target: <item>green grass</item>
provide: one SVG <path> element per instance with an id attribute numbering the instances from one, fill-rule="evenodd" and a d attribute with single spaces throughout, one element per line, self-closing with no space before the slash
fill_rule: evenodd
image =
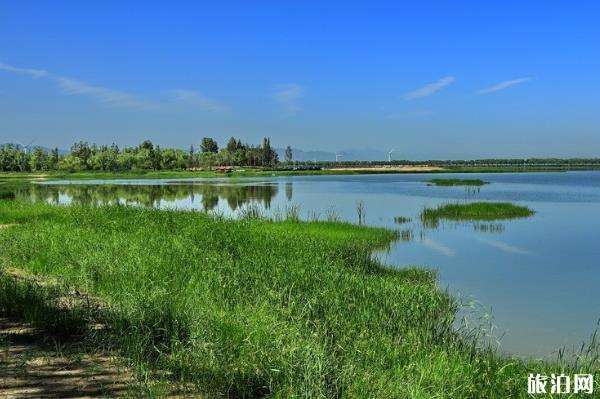
<path id="1" fill-rule="evenodd" d="M 428 225 L 436 225 L 442 219 L 457 221 L 489 221 L 507 219 L 525 218 L 533 215 L 534 211 L 527 207 L 517 205 L 510 203 L 488 202 L 474 202 L 463 204 L 447 204 L 439 206 L 436 208 L 425 208 L 421 213 L 421 220 Z"/>
<path id="2" fill-rule="evenodd" d="M 458 303 L 446 292 L 437 289 L 435 272 L 416 268 L 386 269 L 371 256 L 372 250 L 386 246 L 399 235 L 391 230 L 362 227 L 336 222 L 273 221 L 262 219 L 229 220 L 197 212 L 167 211 L 119 206 L 105 207 L 55 206 L 0 200 L 0 224 L 18 223 L 14 227 L 0 229 L 0 268 L 19 267 L 44 278 L 57 281 L 64 292 L 79 290 L 95 296 L 104 305 L 88 312 L 86 307 L 61 310 L 69 315 L 58 317 L 57 293 L 46 294 L 47 287 L 15 287 L 8 277 L 0 279 L 0 313 L 52 325 L 53 331 L 74 330 L 100 321 L 108 327 L 103 333 L 89 329 L 90 337 L 117 349 L 139 372 L 140 378 L 187 384 L 206 397 L 342 398 L 490 398 L 527 397 L 527 374 L 534 373 L 593 371 L 599 366 L 594 347 L 581 355 L 576 366 L 567 362 L 525 361 L 500 355 L 477 339 L 479 330 L 457 332 L 453 326 Z"/>
<path id="3" fill-rule="evenodd" d="M 431 184 L 438 186 L 482 186 L 489 183 L 485 181 L 478 179 L 433 179 L 428 181 Z"/>

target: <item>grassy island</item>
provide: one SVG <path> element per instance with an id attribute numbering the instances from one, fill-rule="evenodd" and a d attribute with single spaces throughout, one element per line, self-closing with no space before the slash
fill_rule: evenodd
<path id="1" fill-rule="evenodd" d="M 522 218 L 528 217 L 533 215 L 534 211 L 527 207 L 516 205 L 511 203 L 491 202 L 475 202 L 463 204 L 450 204 L 442 205 L 436 208 L 425 208 L 421 214 L 421 220 L 425 222 L 436 222 L 443 219 L 458 221 L 485 221 Z"/>
<path id="2" fill-rule="evenodd" d="M 107 347 L 126 360 L 145 387 L 145 395 L 160 396 L 177 386 L 205 397 L 346 398 L 490 398 L 527 397 L 527 373 L 563 371 L 568 374 L 578 370 L 557 362 L 529 361 L 506 357 L 480 342 L 472 331 L 458 331 L 453 327 L 458 304 L 447 292 L 437 289 L 435 272 L 411 267 L 395 270 L 385 268 L 371 256 L 372 251 L 386 246 L 399 235 L 391 230 L 363 227 L 337 222 L 274 221 L 258 218 L 231 220 L 198 212 L 169 211 L 121 206 L 93 207 L 51 205 L 6 199 L 0 202 L 0 316 L 26 320 L 62 340 L 75 333 L 98 347 Z M 468 215 L 489 214 L 490 205 L 472 204 Z M 73 292 L 90 297 L 95 306 L 88 301 L 67 301 L 60 299 Z M 591 370 L 598 365 L 580 358 L 577 369 Z M 16 269 L 34 278 L 15 280 L 8 271 Z M 439 214 L 453 215 L 446 207 Z"/>

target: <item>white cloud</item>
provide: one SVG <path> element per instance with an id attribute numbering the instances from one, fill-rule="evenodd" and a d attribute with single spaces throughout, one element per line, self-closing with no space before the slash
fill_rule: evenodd
<path id="1" fill-rule="evenodd" d="M 177 102 L 211 112 L 216 113 L 229 113 L 230 111 L 229 107 L 225 104 L 219 101 L 211 99 L 198 92 L 190 90 L 177 89 L 169 91 L 174 97 Z"/>
<path id="2" fill-rule="evenodd" d="M 303 87 L 294 83 L 281 85 L 277 86 L 277 90 L 273 95 L 273 99 L 277 102 L 283 106 L 290 115 L 295 115 L 300 109 L 298 102 L 299 99 L 303 97 L 305 91 Z"/>
<path id="3" fill-rule="evenodd" d="M 68 94 L 79 95 L 86 95 L 108 105 L 128 108 L 147 109 L 157 108 L 159 104 L 156 104 L 129 93 L 112 89 L 90 85 L 84 82 L 66 78 L 56 78 L 56 79 L 61 89 Z"/>
<path id="4" fill-rule="evenodd" d="M 530 251 L 510 245 L 498 240 L 493 239 L 489 239 L 479 238 L 478 240 L 481 242 L 496 248 L 504 252 L 523 255 L 526 255 L 530 254 Z"/>
<path id="5" fill-rule="evenodd" d="M 456 79 L 452 76 L 449 76 L 442 78 L 436 82 L 428 84 L 414 91 L 407 93 L 402 97 L 406 100 L 412 100 L 429 96 L 433 94 L 456 81 Z"/>
<path id="6" fill-rule="evenodd" d="M 44 70 L 27 68 L 22 68 L 2 63 L 0 63 L 0 70 L 13 73 L 22 74 L 28 75 L 34 78 L 39 78 L 43 77 L 48 76 L 48 72 Z"/>
<path id="7" fill-rule="evenodd" d="M 525 83 L 533 79 L 534 78 L 528 77 L 524 77 L 522 78 L 514 79 L 501 82 L 491 87 L 478 91 L 478 94 L 487 94 L 503 90 L 508 88 L 514 86 Z"/>
<path id="8" fill-rule="evenodd" d="M 0 71 L 18 74 L 24 74 L 34 78 L 48 78 L 56 82 L 62 91 L 68 94 L 87 96 L 109 106 L 138 109 L 153 109 L 166 108 L 169 104 L 165 102 L 155 102 L 131 93 L 104 87 L 92 85 L 82 81 L 70 78 L 52 75 L 48 71 L 36 69 L 15 67 L 11 65 L 0 63 Z M 229 112 L 229 107 L 223 103 L 209 98 L 197 92 L 188 90 L 173 90 L 168 93 L 174 96 L 177 104 L 196 107 L 210 112 L 219 113 L 225 113 Z"/>
<path id="9" fill-rule="evenodd" d="M 429 238 L 425 238 L 421 240 L 421 244 L 435 251 L 440 253 L 445 256 L 450 257 L 454 256 L 455 255 L 455 251 L 449 247 L 441 243 L 442 242 L 435 241 Z"/>

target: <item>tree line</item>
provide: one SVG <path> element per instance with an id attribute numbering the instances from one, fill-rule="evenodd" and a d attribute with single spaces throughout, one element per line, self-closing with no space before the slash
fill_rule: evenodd
<path id="1" fill-rule="evenodd" d="M 68 154 L 61 154 L 57 148 L 50 150 L 38 146 L 31 149 L 13 144 L 0 145 L 0 171 L 26 172 L 37 171 L 81 171 L 86 170 L 109 171 L 132 170 L 160 170 L 209 169 L 220 165 L 274 167 L 279 164 L 278 154 L 271 146 L 270 138 L 266 137 L 257 145 L 244 143 L 234 137 L 230 138 L 225 147 L 220 149 L 217 141 L 209 137 L 204 137 L 201 141 L 198 149 L 191 145 L 188 151 L 175 148 L 163 148 L 147 140 L 136 146 L 120 148 L 115 143 L 109 146 L 92 144 L 82 141 L 73 144 Z M 285 152 L 285 162 L 292 163 L 292 151 L 289 145 Z"/>

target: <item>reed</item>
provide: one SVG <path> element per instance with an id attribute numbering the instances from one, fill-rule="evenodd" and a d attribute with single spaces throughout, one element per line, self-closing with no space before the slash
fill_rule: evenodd
<path id="1" fill-rule="evenodd" d="M 382 266 L 371 253 L 400 237 L 397 232 L 336 222 L 271 221 L 246 210 L 248 217 L 232 220 L 203 213 L 118 206 L 87 207 L 73 206 L 68 207 L 0 200 L 0 224 L 20 223 L 14 228 L 0 229 L 0 270 L 15 266 L 37 276 L 37 280 L 57 282 L 55 287 L 47 283 L 24 286 L 3 274 L 0 280 L 0 315 L 36 321 L 40 327 L 83 334 L 96 345 L 112 347 L 136 369 L 142 381 L 189 385 L 202 397 L 343 398 L 488 398 L 527 397 L 527 374 L 531 373 L 573 372 L 598 370 L 597 349 L 583 352 L 576 365 L 564 357 L 555 361 L 530 361 L 504 356 L 477 340 L 477 334 L 454 329 L 455 317 L 459 304 L 448 292 L 437 289 L 435 272 L 420 268 L 389 269 Z M 66 308 L 60 306 L 62 296 L 75 290 L 92 295 L 103 306 Z M 98 323 L 107 326 L 101 330 L 91 328 Z"/>

